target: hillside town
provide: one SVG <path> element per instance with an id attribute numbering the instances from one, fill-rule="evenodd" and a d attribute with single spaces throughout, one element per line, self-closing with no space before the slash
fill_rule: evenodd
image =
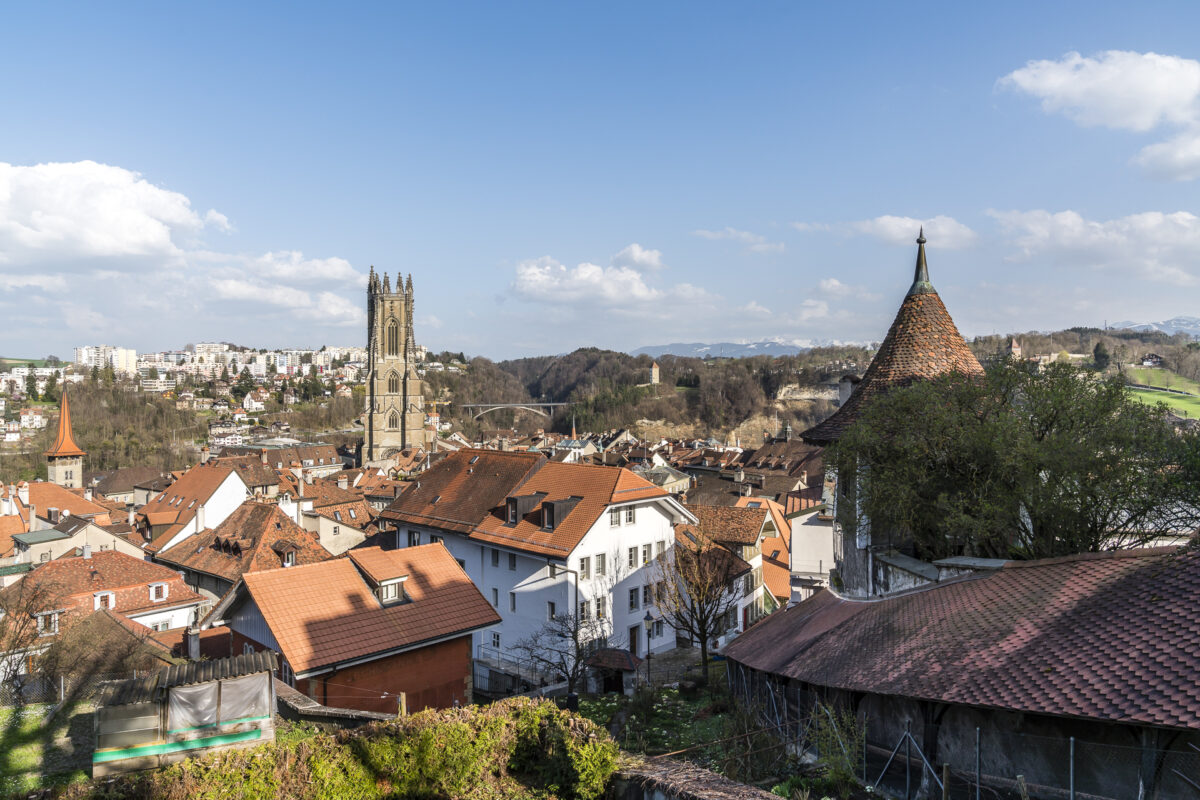
<path id="1" fill-rule="evenodd" d="M 472 439 L 442 423 L 422 380 L 433 367 L 415 341 L 413 281 L 370 273 L 366 347 L 258 353 L 207 343 L 174 353 L 135 354 L 112 347 L 80 347 L 72 366 L 14 368 L 6 387 L 14 407 L 35 394 L 57 402 L 20 415 L 19 428 L 48 428 L 44 476 L 0 488 L 0 602 L 5 610 L 0 694 L 8 704 L 77 698 L 102 721 L 90 756 L 94 775 L 115 775 L 274 736 L 273 717 L 349 727 L 419 712 L 498 702 L 514 696 L 554 698 L 573 711 L 586 699 L 713 683 L 759 715 L 796 757 L 813 741 L 797 722 L 839 708 L 839 730 L 859 743 L 848 779 L 863 784 L 916 780 L 927 793 L 957 778 L 1004 790 L 1008 763 L 1018 763 L 1024 784 L 1062 790 L 1075 761 L 1046 758 L 1045 747 L 1132 747 L 1137 758 L 1093 767 L 1090 780 L 1121 788 L 1113 797 L 1172 783 L 1161 765 L 1184 764 L 1199 722 L 1187 701 L 1199 677 L 1191 651 L 1194 513 L 1116 545 L 1117 527 L 1105 528 L 1099 547 L 1047 558 L 994 557 L 980 547 L 936 552 L 863 515 L 869 485 L 848 471 L 838 445 L 905 387 L 985 374 L 931 282 L 922 234 L 911 287 L 865 371 L 840 375 L 833 413 L 804 431 L 785 423 L 753 441 L 638 436 L 632 431 L 487 430 Z M 144 464 L 96 471 L 76 437 L 71 398 L 96 383 L 99 370 L 130 391 L 212 414 L 193 463 L 166 472 Z M 291 384 L 319 376 L 306 401 L 354 400 L 360 439 L 339 444 L 291 438 L 286 413 L 267 423 L 267 403 L 286 411 Z M 140 730 L 126 724 L 132 688 L 146 677 L 165 682 L 166 722 Z M 1011 337 L 992 360 L 1034 374 L 1077 366 L 1025 356 Z M 897 740 L 911 751 L 902 769 L 880 759 Z M 259 686 L 227 708 L 215 687 Z M 1168 413 L 1175 438 L 1195 435 L 1189 419 Z M 1196 507 L 1194 485 L 1172 503 Z M 646 383 L 660 382 L 655 362 Z"/>

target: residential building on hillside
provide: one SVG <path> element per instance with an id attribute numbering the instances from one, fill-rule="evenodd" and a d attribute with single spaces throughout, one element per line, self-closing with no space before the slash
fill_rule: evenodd
<path id="1" fill-rule="evenodd" d="M 746 563 L 750 570 L 742 579 L 736 611 L 725 625 L 719 641 L 721 645 L 733 639 L 764 616 L 780 607 L 773 594 L 765 587 L 763 542 L 779 540 L 781 532 L 774 516 L 764 502 L 760 506 L 740 508 L 688 504 L 685 508 L 696 517 L 695 527 L 704 538 L 723 547 Z"/>
<path id="2" fill-rule="evenodd" d="M 247 572 L 205 619 L 203 627 L 225 624 L 233 631 L 235 652 L 276 651 L 282 655 L 281 677 L 300 691 L 326 705 L 396 714 L 403 693 L 408 711 L 471 703 L 472 636 L 500 622 L 500 617 L 445 548 L 438 544 L 402 549 L 358 548 L 345 557 L 286 569 Z"/>
<path id="3" fill-rule="evenodd" d="M 207 528 L 220 524 L 250 496 L 249 489 L 233 466 L 201 464 L 190 469 L 145 504 L 137 513 L 135 519 L 137 529 L 146 541 L 146 551 L 153 554 L 169 549 L 189 537 Z"/>
<path id="4" fill-rule="evenodd" d="M 380 515 L 381 541 L 391 537 L 398 548 L 441 542 L 459 563 L 503 618 L 500 625 L 476 636 L 477 653 L 492 660 L 519 660 L 518 644 L 540 630 L 556 615 L 572 614 L 603 619 L 609 645 L 626 647 L 637 656 L 674 648 L 675 632 L 658 622 L 647 635 L 644 615 L 659 616 L 653 604 L 656 558 L 667 554 L 674 542 L 674 525 L 696 520 L 673 496 L 624 469 L 549 461 L 541 453 L 465 450 L 452 454 L 425 472 Z"/>
<path id="5" fill-rule="evenodd" d="M 0 606 L 25 598 L 36 598 L 37 609 L 23 609 L 36 616 L 39 635 L 50 636 L 56 634 L 68 615 L 84 616 L 98 610 L 107 610 L 154 630 L 165 630 L 184 627 L 195 623 L 204 598 L 188 588 L 177 572 L 115 550 L 87 552 L 78 557 L 61 558 L 42 564 L 26 574 L 18 584 L 0 590 Z"/>
<path id="6" fill-rule="evenodd" d="M 225 595 L 247 572 L 309 564 L 327 560 L 333 556 L 276 505 L 246 501 L 214 529 L 206 529 L 157 554 L 154 561 L 180 570 L 190 588 L 215 602 Z"/>

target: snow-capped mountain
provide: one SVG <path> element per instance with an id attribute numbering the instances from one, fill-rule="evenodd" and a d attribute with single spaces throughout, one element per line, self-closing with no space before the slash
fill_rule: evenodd
<path id="1" fill-rule="evenodd" d="M 668 354 L 677 356 L 701 358 L 710 357 L 736 358 L 758 356 L 775 356 L 794 355 L 814 347 L 850 344 L 866 344 L 849 342 L 775 338 L 756 342 L 680 343 L 646 346 L 631 351 L 632 355 L 648 355 L 655 358 Z"/>
<path id="2" fill-rule="evenodd" d="M 1139 323 L 1128 321 L 1119 322 L 1112 325 L 1113 328 L 1124 328 L 1141 331 L 1157 331 L 1172 335 L 1183 333 L 1195 337 L 1200 337 L 1200 317 L 1188 316 L 1178 316 L 1164 321 Z"/>

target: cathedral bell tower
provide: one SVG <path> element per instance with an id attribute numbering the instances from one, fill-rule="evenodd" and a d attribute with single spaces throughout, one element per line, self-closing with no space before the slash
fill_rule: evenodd
<path id="1" fill-rule="evenodd" d="M 399 274 L 394 292 L 385 273 L 381 279 L 372 266 L 369 276 L 368 289 L 368 377 L 366 428 L 363 457 L 364 463 L 381 461 L 401 449 L 425 446 L 423 385 L 417 376 L 415 358 L 416 349 L 413 332 L 413 291 L 411 274 L 403 285 Z"/>

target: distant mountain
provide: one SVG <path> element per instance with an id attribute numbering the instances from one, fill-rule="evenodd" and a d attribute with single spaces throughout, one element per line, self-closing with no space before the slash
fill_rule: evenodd
<path id="1" fill-rule="evenodd" d="M 799 354 L 814 347 L 857 343 L 776 338 L 749 343 L 720 342 L 716 343 L 675 343 L 662 345 L 646 346 L 631 351 L 631 355 L 637 356 L 645 354 L 655 358 L 668 354 L 677 356 L 698 358 L 713 357 L 739 358 L 765 355 L 774 357 Z"/>
<path id="2" fill-rule="evenodd" d="M 1178 316 L 1165 321 L 1140 323 L 1126 321 L 1115 323 L 1110 327 L 1117 328 L 1124 328 L 1141 331 L 1157 331 L 1172 335 L 1183 333 L 1195 337 L 1200 337 L 1200 317 L 1188 316 Z"/>

